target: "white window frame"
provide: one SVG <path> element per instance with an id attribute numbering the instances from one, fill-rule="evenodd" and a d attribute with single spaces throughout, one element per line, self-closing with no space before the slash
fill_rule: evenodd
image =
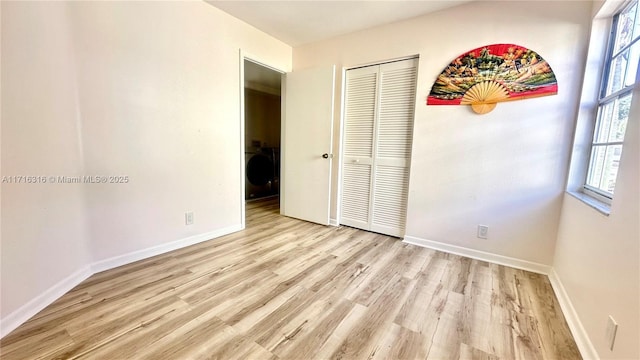
<path id="1" fill-rule="evenodd" d="M 610 32 L 606 49 L 606 54 L 603 62 L 602 75 L 600 82 L 599 91 L 594 113 L 595 118 L 593 122 L 590 150 L 582 187 L 582 192 L 586 195 L 600 202 L 611 205 L 613 194 L 587 184 L 592 165 L 591 157 L 596 147 L 620 145 L 623 149 L 624 145 L 624 139 L 621 141 L 596 142 L 597 131 L 600 121 L 600 110 L 609 104 L 613 103 L 618 99 L 631 94 L 638 83 L 638 79 L 639 69 L 634 83 L 629 85 L 623 84 L 622 88 L 607 95 L 606 92 L 610 80 L 609 77 L 613 60 L 629 49 L 635 44 L 640 42 L 640 36 L 632 39 L 629 44 L 614 52 L 614 47 L 616 42 L 617 28 L 619 16 L 631 7 L 635 5 L 640 7 L 640 2 L 637 0 L 633 0 L 627 2 L 616 11 L 611 17 Z"/>

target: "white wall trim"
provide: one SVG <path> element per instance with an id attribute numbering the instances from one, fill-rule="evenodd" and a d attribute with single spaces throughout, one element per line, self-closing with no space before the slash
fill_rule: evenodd
<path id="1" fill-rule="evenodd" d="M 91 264 L 91 269 L 93 274 L 108 270 L 134 262 L 175 250 L 206 241 L 232 233 L 242 229 L 240 224 L 231 226 L 210 232 L 192 236 L 140 250 L 98 261 Z"/>
<path id="2" fill-rule="evenodd" d="M 92 275 L 91 266 L 87 265 L 62 280 L 8 315 L 4 318 L 0 320 L 0 338 L 5 336 L 49 305 L 83 281 Z"/>
<path id="3" fill-rule="evenodd" d="M 329 220 L 329 225 L 332 226 L 337 226 L 335 227 L 339 226 L 339 223 L 337 219 L 331 218 Z"/>
<path id="4" fill-rule="evenodd" d="M 598 359 L 600 358 L 583 326 L 575 309 L 556 271 L 552 268 L 549 273 L 549 279 L 557 298 L 565 318 L 579 350 L 583 358 L 587 360 Z"/>
<path id="5" fill-rule="evenodd" d="M 121 255 L 89 264 L 59 282 L 50 288 L 4 318 L 0 320 L 0 338 L 5 336 L 72 289 L 93 274 L 154 256 L 216 238 L 238 231 L 242 229 L 241 224 L 228 227 L 214 231 L 193 236 Z"/>
<path id="6" fill-rule="evenodd" d="M 240 175 L 241 183 L 240 187 L 241 221 L 241 227 L 243 230 L 246 226 L 246 205 L 245 201 L 246 181 L 246 157 L 245 153 L 246 149 L 245 138 L 246 126 L 245 111 L 244 71 L 245 53 L 241 48 L 239 51 L 239 85 L 239 96 L 240 102 L 239 106 L 240 124 L 240 147 L 239 151 L 240 155 Z"/>
<path id="7" fill-rule="evenodd" d="M 548 275 L 551 269 L 550 266 L 525 260 L 509 257 L 482 251 L 458 246 L 420 238 L 408 235 L 405 235 L 403 242 L 444 252 L 467 257 L 488 262 L 511 267 L 545 275 Z"/>

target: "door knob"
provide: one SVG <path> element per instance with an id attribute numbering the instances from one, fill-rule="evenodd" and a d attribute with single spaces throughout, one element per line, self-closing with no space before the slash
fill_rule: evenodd
<path id="1" fill-rule="evenodd" d="M 325 153 L 321 156 L 325 159 L 328 159 L 329 158 L 329 154 Z"/>

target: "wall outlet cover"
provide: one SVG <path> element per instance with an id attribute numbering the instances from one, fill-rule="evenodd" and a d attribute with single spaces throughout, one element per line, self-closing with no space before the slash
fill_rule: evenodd
<path id="1" fill-rule="evenodd" d="M 478 225 L 477 233 L 477 237 L 483 239 L 487 239 L 488 235 L 488 226 L 484 225 Z"/>

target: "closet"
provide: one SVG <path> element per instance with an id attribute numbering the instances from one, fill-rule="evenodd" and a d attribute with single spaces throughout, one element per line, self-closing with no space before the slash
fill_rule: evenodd
<path id="1" fill-rule="evenodd" d="M 346 70 L 346 82 L 343 139 L 343 153 L 341 174 L 341 207 L 340 224 L 399 237 L 404 236 L 414 114 L 418 58 L 392 62 Z"/>

